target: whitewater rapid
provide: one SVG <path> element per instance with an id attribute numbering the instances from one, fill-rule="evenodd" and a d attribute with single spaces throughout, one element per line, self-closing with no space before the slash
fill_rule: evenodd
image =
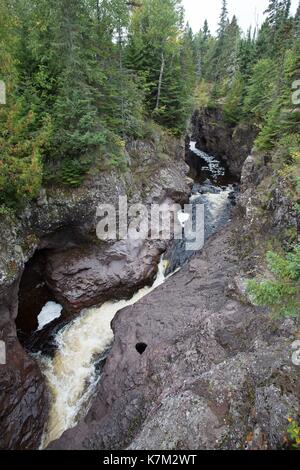
<path id="1" fill-rule="evenodd" d="M 51 397 L 49 418 L 43 436 L 41 448 L 45 448 L 51 442 L 57 439 L 67 430 L 75 426 L 82 415 L 87 413 L 90 401 L 101 375 L 97 372 L 97 358 L 110 347 L 114 336 L 111 327 L 111 323 L 117 312 L 126 307 L 132 305 L 151 292 L 165 281 L 165 272 L 168 263 L 161 258 L 156 279 L 152 286 L 140 289 L 130 300 L 112 301 L 107 302 L 100 307 L 87 309 L 60 331 L 56 337 L 57 350 L 53 358 L 46 357 L 39 354 L 36 358 L 39 362 L 42 371 L 46 378 Z"/>

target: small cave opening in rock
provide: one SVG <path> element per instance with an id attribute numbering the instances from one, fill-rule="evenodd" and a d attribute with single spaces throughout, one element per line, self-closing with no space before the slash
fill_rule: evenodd
<path id="1" fill-rule="evenodd" d="M 136 349 L 139 354 L 142 355 L 146 350 L 148 346 L 146 343 L 137 343 L 136 345 Z"/>
<path id="2" fill-rule="evenodd" d="M 32 352 L 42 351 L 46 347 L 49 336 L 50 328 L 46 326 L 40 331 L 38 331 L 39 325 L 38 317 L 45 306 L 48 302 L 58 303 L 55 297 L 49 288 L 46 282 L 45 277 L 46 250 L 41 250 L 36 252 L 32 258 L 26 264 L 20 283 L 18 298 L 18 314 L 15 322 L 17 330 L 18 338 L 23 347 Z M 51 324 L 53 330 L 53 321 Z"/>

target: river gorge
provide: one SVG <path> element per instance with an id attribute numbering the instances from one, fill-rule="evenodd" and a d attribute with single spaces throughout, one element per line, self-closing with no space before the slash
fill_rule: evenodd
<path id="1" fill-rule="evenodd" d="M 167 277 L 178 271 L 187 260 L 194 254 L 185 250 L 185 240 L 172 242 L 159 262 L 157 275 L 151 287 L 145 287 L 136 292 L 131 299 L 118 301 L 110 300 L 99 307 L 84 310 L 73 320 L 52 336 L 54 354 L 52 358 L 40 351 L 36 351 L 33 356 L 38 362 L 45 378 L 50 397 L 50 405 L 49 420 L 46 424 L 41 447 L 46 447 L 50 442 L 60 438 L 65 431 L 75 426 L 87 413 L 98 383 L 101 378 L 103 363 L 109 353 L 113 340 L 113 332 L 111 328 L 111 323 L 116 314 L 124 308 L 134 304 L 163 283 Z M 190 167 L 190 176 L 195 180 L 189 202 L 193 204 L 199 203 L 205 205 L 205 238 L 207 239 L 229 220 L 235 197 L 235 192 L 238 188 L 236 178 L 232 177 L 219 161 L 196 148 L 196 142 L 190 142 L 190 150 L 187 155 L 187 161 Z M 51 329 L 51 322 L 60 316 L 63 307 L 49 300 L 38 317 L 39 327 L 34 334 L 34 339 L 46 325 Z M 26 341 L 30 351 L 30 344 L 34 340 L 29 337 Z"/>
<path id="2" fill-rule="evenodd" d="M 131 173 L 119 179 L 109 174 L 95 177 L 86 183 L 86 188 L 74 194 L 42 192 L 39 200 L 25 212 L 17 230 L 12 230 L 8 237 L 12 249 L 4 246 L 2 286 L 2 318 L 9 338 L 6 371 L 2 370 L 5 386 L 1 398 L 6 413 L 3 417 L 2 446 L 7 448 L 96 449 L 165 449 L 252 448 L 277 447 L 284 433 L 285 416 L 297 407 L 297 371 L 290 360 L 294 321 L 274 322 L 264 310 L 251 305 L 245 293 L 245 282 L 254 266 L 255 254 L 249 258 L 246 245 L 237 233 L 246 233 L 250 244 L 253 225 L 258 222 L 251 193 L 262 173 L 256 170 L 253 156 L 249 157 L 252 138 L 245 142 L 243 132 L 236 135 L 244 142 L 240 155 L 235 142 L 233 157 L 226 153 L 220 154 L 220 138 L 227 152 L 231 138 L 220 117 L 218 147 L 213 140 L 209 115 L 195 113 L 185 148 L 176 141 L 165 142 L 168 158 L 159 161 L 154 143 L 132 142 L 128 148 L 132 168 Z M 117 196 L 130 194 L 130 201 L 162 204 L 172 202 L 204 205 L 205 245 L 200 252 L 185 251 L 185 240 L 99 243 L 95 239 L 95 208 L 100 201 L 116 204 Z M 150 172 L 145 178 L 139 172 L 136 154 Z M 254 438 L 246 439 L 251 430 Z"/>

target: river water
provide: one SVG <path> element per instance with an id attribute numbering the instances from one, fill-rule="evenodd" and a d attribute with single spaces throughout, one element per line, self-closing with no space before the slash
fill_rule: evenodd
<path id="1" fill-rule="evenodd" d="M 113 341 L 113 332 L 111 328 L 111 322 L 118 311 L 137 302 L 164 282 L 166 278 L 176 272 L 194 253 L 185 251 L 185 240 L 178 240 L 173 242 L 168 250 L 162 258 L 159 265 L 156 280 L 152 286 L 141 289 L 129 300 L 107 302 L 99 308 L 86 309 L 77 317 L 58 332 L 55 339 L 56 351 L 52 358 L 41 353 L 35 354 L 47 382 L 50 395 L 50 413 L 45 429 L 41 448 L 45 448 L 51 441 L 58 439 L 66 430 L 75 426 L 80 419 L 86 415 L 97 385 L 101 377 L 101 369 L 99 365 L 107 353 Z M 191 204 L 202 203 L 205 208 L 205 235 L 206 239 L 216 231 L 229 220 L 236 188 L 235 182 L 218 160 L 198 150 L 192 141 L 187 159 L 191 169 L 191 175 L 195 182 L 190 200 Z M 41 317 L 40 329 L 47 323 L 47 315 L 49 312 L 49 321 L 59 310 L 59 306 L 51 304 L 44 307 Z"/>
<path id="2" fill-rule="evenodd" d="M 86 414 L 89 408 L 89 404 L 101 375 L 97 366 L 113 342 L 113 332 L 111 328 L 111 322 L 118 311 L 137 302 L 160 285 L 165 281 L 166 261 L 162 258 L 158 267 L 158 273 L 154 284 L 150 287 L 145 287 L 139 290 L 130 300 L 112 301 L 104 303 L 101 307 L 86 309 L 56 335 L 57 350 L 53 358 L 40 355 L 35 356 L 40 364 L 42 371 L 46 377 L 51 397 L 50 412 L 43 438 L 42 445 L 43 449 L 52 441 L 60 437 L 64 431 L 75 426 L 79 419 Z"/>

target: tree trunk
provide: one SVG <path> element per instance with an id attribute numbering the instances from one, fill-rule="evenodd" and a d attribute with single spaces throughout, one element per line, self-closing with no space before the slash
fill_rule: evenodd
<path id="1" fill-rule="evenodd" d="M 157 99 L 156 106 L 155 110 L 157 111 L 159 108 L 161 93 L 163 76 L 165 65 L 164 53 L 162 51 L 161 66 L 159 79 L 158 88 Z"/>
<path id="2" fill-rule="evenodd" d="M 121 21 L 119 21 L 118 30 L 118 36 L 119 58 L 119 62 L 120 80 L 120 84 L 121 106 L 121 111 L 122 127 L 122 131 L 121 131 L 124 138 L 125 122 L 125 110 L 124 95 L 123 68 L 123 43 L 122 30 Z"/>

